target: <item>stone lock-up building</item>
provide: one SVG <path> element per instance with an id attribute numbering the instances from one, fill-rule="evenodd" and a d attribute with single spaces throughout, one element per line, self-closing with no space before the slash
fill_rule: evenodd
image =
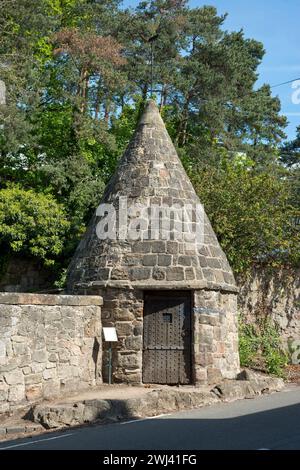
<path id="1" fill-rule="evenodd" d="M 113 382 L 173 384 L 197 384 L 212 383 L 224 378 L 235 378 L 239 370 L 237 312 L 237 289 L 230 266 L 179 158 L 155 103 L 148 101 L 135 133 L 124 154 L 117 170 L 105 191 L 102 202 L 91 221 L 88 229 L 77 249 L 68 271 L 68 293 L 102 296 L 104 301 L 102 312 L 102 326 L 116 326 L 119 341 L 113 351 Z M 107 380 L 106 355 L 103 351 L 103 378 Z"/>

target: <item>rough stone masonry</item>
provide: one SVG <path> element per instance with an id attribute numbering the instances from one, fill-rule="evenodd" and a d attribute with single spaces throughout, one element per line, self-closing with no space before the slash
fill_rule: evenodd
<path id="1" fill-rule="evenodd" d="M 33 294 L 0 293 L 0 413 L 10 411 L 44 399 L 51 399 L 61 397 L 71 392 L 83 390 L 102 382 L 101 368 L 102 364 L 101 309 L 102 301 L 101 297 Z"/>

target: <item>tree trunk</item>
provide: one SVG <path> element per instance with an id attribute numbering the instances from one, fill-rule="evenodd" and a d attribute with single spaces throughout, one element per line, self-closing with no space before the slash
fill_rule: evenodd
<path id="1" fill-rule="evenodd" d="M 168 86 L 164 85 L 161 92 L 160 107 L 159 105 L 160 112 L 161 112 L 163 108 L 166 104 L 167 98 L 167 87 Z"/>
<path id="2" fill-rule="evenodd" d="M 100 119 L 100 93 L 101 83 L 101 79 L 99 78 L 97 89 L 96 99 L 95 106 L 95 118 L 96 120 Z"/>
<path id="3" fill-rule="evenodd" d="M 81 98 L 80 108 L 79 109 L 81 114 L 83 114 L 86 110 L 87 109 L 88 91 L 89 79 L 88 72 L 86 69 L 82 69 L 80 76 L 80 81 L 78 89 L 78 93 Z"/>
<path id="4" fill-rule="evenodd" d="M 108 124 L 110 115 L 111 102 L 110 99 L 107 99 L 105 105 L 104 117 L 104 121 Z"/>
<path id="5" fill-rule="evenodd" d="M 146 102 L 147 98 L 148 90 L 148 84 L 144 84 L 142 88 L 142 98 L 143 102 Z"/>
<path id="6" fill-rule="evenodd" d="M 182 117 L 178 127 L 178 131 L 176 140 L 177 144 L 181 147 L 185 145 L 187 137 L 188 112 L 191 96 L 191 92 L 189 92 L 186 99 L 183 109 L 182 113 Z"/>

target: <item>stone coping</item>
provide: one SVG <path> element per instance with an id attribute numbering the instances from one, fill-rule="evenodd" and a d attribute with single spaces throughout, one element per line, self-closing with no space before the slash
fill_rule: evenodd
<path id="1" fill-rule="evenodd" d="M 23 305 L 29 305 L 70 306 L 85 306 L 94 305 L 99 306 L 103 305 L 103 298 L 99 296 L 79 295 L 66 295 L 48 294 L 26 293 L 0 293 L 0 304 Z"/>
<path id="2" fill-rule="evenodd" d="M 236 285 L 221 284 L 205 281 L 185 281 L 163 282 L 158 283 L 145 281 L 117 281 L 110 280 L 106 281 L 93 281 L 85 283 L 77 283 L 75 287 L 82 288 L 105 287 L 114 288 L 127 289 L 134 290 L 132 289 L 153 290 L 211 290 L 232 293 L 238 294 L 239 289 Z"/>

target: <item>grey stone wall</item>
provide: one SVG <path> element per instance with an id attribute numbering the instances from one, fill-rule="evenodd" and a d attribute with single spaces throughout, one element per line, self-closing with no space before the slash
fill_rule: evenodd
<path id="1" fill-rule="evenodd" d="M 216 291 L 198 290 L 194 292 L 194 339 L 193 343 L 194 353 L 194 371 L 196 383 L 215 383 L 223 378 L 234 379 L 239 371 L 238 334 L 237 299 L 235 294 Z"/>
<path id="2" fill-rule="evenodd" d="M 92 386 L 102 382 L 101 366 L 102 362 L 101 319 L 101 310 L 102 298 L 90 296 L 46 295 L 32 294 L 0 293 L 0 413 L 25 406 L 36 401 L 58 397 L 62 395 Z"/>
<path id="3" fill-rule="evenodd" d="M 283 343 L 287 347 L 288 343 L 296 340 L 300 340 L 300 268 L 296 269 L 268 269 L 256 269 L 249 278 L 245 279 L 240 278 L 238 281 L 240 286 L 240 293 L 238 299 L 239 310 L 246 322 L 254 322 L 267 317 L 272 319 L 279 327 Z"/>
<path id="4" fill-rule="evenodd" d="M 116 327 L 119 342 L 113 345 L 113 382 L 118 383 L 138 384 L 142 382 L 142 361 L 143 339 L 143 291 L 139 290 L 117 289 L 107 288 L 102 290 L 98 290 L 99 294 L 103 296 L 104 302 L 102 309 L 102 325 L 107 327 L 112 326 Z M 108 382 L 108 359 L 107 344 L 103 343 L 103 367 L 102 371 L 104 381 Z"/>
<path id="5" fill-rule="evenodd" d="M 53 288 L 53 284 L 55 279 L 55 274 L 51 269 L 44 266 L 38 260 L 31 258 L 12 256 L 2 268 L 2 273 L 0 276 L 0 291 L 5 292 L 36 292 Z"/>

